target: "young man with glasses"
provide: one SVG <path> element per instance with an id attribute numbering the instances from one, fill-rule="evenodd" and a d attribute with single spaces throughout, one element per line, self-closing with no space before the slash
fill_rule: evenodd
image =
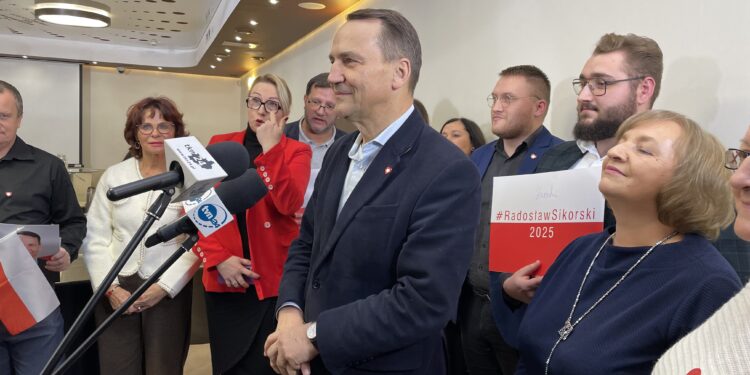
<path id="1" fill-rule="evenodd" d="M 468 371 L 471 375 L 484 374 L 514 374 L 517 360 L 518 352 L 506 343 L 492 320 L 490 308 L 488 267 L 490 215 L 494 177 L 533 173 L 541 157 L 549 148 L 563 141 L 553 136 L 543 125 L 550 101 L 550 83 L 545 73 L 531 65 L 512 66 L 503 70 L 492 92 L 487 98 L 487 103 L 491 110 L 492 131 L 499 139 L 475 150 L 471 157 L 479 169 L 482 178 L 480 215 L 472 258 L 466 283 L 460 299 L 458 321 L 461 333 L 461 341 Z"/>
<path id="2" fill-rule="evenodd" d="M 304 115 L 300 120 L 286 124 L 284 130 L 287 137 L 297 140 L 310 146 L 312 150 L 311 173 L 304 199 L 303 210 L 312 195 L 313 188 L 317 175 L 320 170 L 324 156 L 335 140 L 347 134 L 334 126 L 336 118 L 335 106 L 336 102 L 334 93 L 328 81 L 328 73 L 320 73 L 308 81 L 303 99 L 304 105 Z"/>

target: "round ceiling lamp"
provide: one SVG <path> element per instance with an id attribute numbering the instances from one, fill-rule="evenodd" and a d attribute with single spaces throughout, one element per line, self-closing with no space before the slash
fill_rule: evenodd
<path id="1" fill-rule="evenodd" d="M 36 18 L 42 21 L 61 25 L 85 27 L 93 27 L 100 28 L 110 26 L 111 22 L 111 16 L 110 9 L 107 5 L 93 1 L 87 0 L 35 0 L 34 13 Z"/>

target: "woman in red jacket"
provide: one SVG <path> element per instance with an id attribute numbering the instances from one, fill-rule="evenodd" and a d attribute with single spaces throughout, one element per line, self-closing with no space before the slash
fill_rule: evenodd
<path id="1" fill-rule="evenodd" d="M 243 143 L 249 152 L 251 163 L 266 185 L 268 194 L 242 215 L 235 215 L 236 220 L 208 237 L 202 237 L 194 249 L 204 262 L 203 282 L 206 292 L 206 304 L 213 370 L 215 374 L 274 374 L 267 359 L 263 357 L 263 345 L 266 338 L 275 328 L 275 302 L 290 242 L 297 237 L 299 229 L 294 219 L 294 213 L 301 207 L 310 172 L 311 152 L 309 146 L 284 136 L 283 129 L 290 110 L 291 96 L 285 81 L 276 75 L 267 74 L 256 78 L 251 87 L 246 100 L 248 111 L 248 126 L 245 131 L 213 136 L 210 144 L 225 141 Z"/>

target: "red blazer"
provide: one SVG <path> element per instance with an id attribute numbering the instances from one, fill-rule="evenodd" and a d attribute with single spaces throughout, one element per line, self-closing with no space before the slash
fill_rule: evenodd
<path id="1" fill-rule="evenodd" d="M 277 296 L 284 265 L 291 242 L 298 236 L 299 228 L 295 221 L 294 214 L 303 204 L 304 196 L 309 177 L 312 153 L 310 147 L 283 135 L 280 142 L 269 151 L 258 156 L 254 161 L 258 173 L 268 189 L 268 194 L 246 212 L 247 230 L 253 271 L 261 275 L 254 283 L 259 299 Z M 201 236 L 197 246 L 192 249 L 204 262 L 203 282 L 206 292 L 245 292 L 244 288 L 234 288 L 218 282 L 219 273 L 216 266 L 233 255 L 243 257 L 241 240 L 237 222 L 233 221 L 208 237 Z M 209 144 L 227 141 L 243 143 L 246 131 L 212 136 Z"/>

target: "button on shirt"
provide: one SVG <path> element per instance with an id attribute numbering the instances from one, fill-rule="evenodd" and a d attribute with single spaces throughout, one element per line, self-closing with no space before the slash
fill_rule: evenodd
<path id="1" fill-rule="evenodd" d="M 541 126 L 516 148 L 515 152 L 510 157 L 506 154 L 502 139 L 498 140 L 492 159 L 482 179 L 481 193 L 480 221 L 477 231 L 473 253 L 468 276 L 469 282 L 476 293 L 487 294 L 489 289 L 489 273 L 488 266 L 489 256 L 490 216 L 494 177 L 517 175 L 522 162 L 527 156 L 529 147 L 541 131 Z"/>
<path id="2" fill-rule="evenodd" d="M 582 153 L 584 153 L 583 157 L 569 169 L 577 169 L 593 167 L 601 167 L 603 162 L 603 157 L 599 155 L 597 147 L 595 142 L 591 141 L 576 140 L 576 144 L 577 144 Z"/>
<path id="3" fill-rule="evenodd" d="M 372 162 L 389 139 L 397 132 L 414 110 L 413 104 L 404 114 L 388 126 L 378 135 L 372 140 L 363 144 L 363 138 L 361 132 L 357 137 L 349 152 L 348 156 L 351 160 L 344 184 L 337 213 L 340 213 L 345 203 L 356 186 Z"/>
<path id="4" fill-rule="evenodd" d="M 306 135 L 302 128 L 302 119 L 299 122 L 299 141 L 308 145 L 309 145 L 312 151 L 311 168 L 311 173 L 305 193 L 303 207 L 306 207 L 313 191 L 315 181 L 322 165 L 323 159 L 328 149 L 332 146 L 335 141 L 337 128 L 333 127 L 333 132 L 331 138 L 327 141 L 321 144 L 317 144 L 306 136 Z"/>

